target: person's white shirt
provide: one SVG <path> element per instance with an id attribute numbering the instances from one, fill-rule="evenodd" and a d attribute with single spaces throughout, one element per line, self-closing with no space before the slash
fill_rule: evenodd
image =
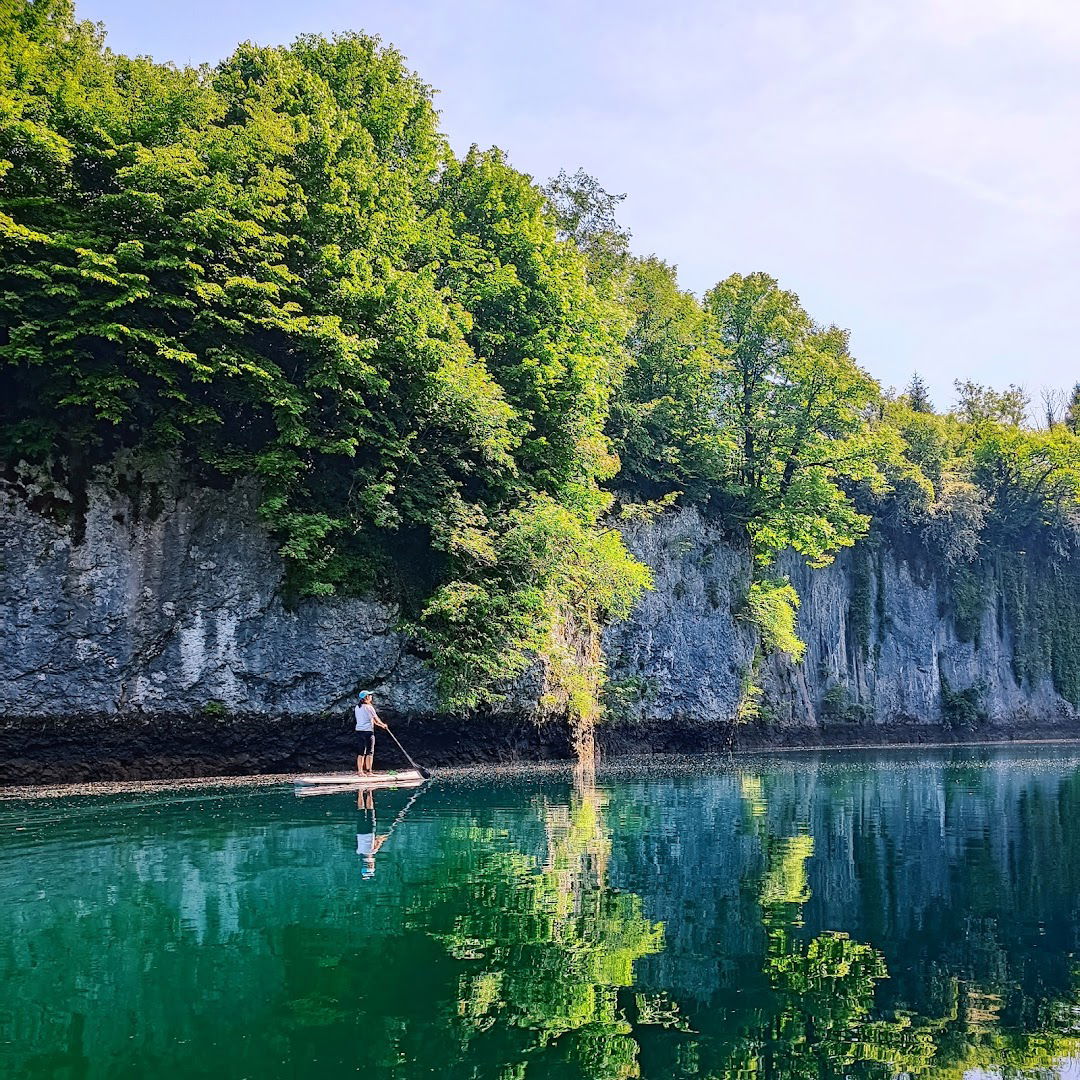
<path id="1" fill-rule="evenodd" d="M 374 722 L 377 718 L 377 712 L 370 703 L 366 702 L 363 704 L 357 705 L 354 710 L 354 714 L 356 722 L 355 731 L 374 731 Z"/>

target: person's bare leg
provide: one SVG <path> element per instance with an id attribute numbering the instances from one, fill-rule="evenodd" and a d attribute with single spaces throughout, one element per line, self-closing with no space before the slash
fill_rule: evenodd
<path id="1" fill-rule="evenodd" d="M 364 772 L 369 775 L 373 772 L 373 755 L 368 754 L 364 758 Z"/>
<path id="2" fill-rule="evenodd" d="M 363 767 L 364 757 L 361 755 L 357 755 L 357 770 L 358 774 L 362 774 L 364 770 Z"/>

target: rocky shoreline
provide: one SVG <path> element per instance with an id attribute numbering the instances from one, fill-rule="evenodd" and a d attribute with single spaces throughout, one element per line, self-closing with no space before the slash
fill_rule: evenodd
<path id="1" fill-rule="evenodd" d="M 347 722 L 324 718 L 274 719 L 266 717 L 167 716 L 82 718 L 75 722 L 44 718 L 0 720 L 0 785 L 52 784 L 125 780 L 151 780 L 328 771 L 351 767 L 354 737 Z M 733 751 L 1059 741 L 1080 738 L 1080 727 L 1070 722 L 947 726 L 939 724 L 870 725 L 836 724 L 813 728 L 750 724 L 733 728 L 726 723 L 681 725 L 667 722 L 605 723 L 596 734 L 601 757 L 648 754 L 712 754 Z M 567 726 L 559 720 L 537 721 L 502 715 L 459 720 L 445 717 L 401 718 L 393 722 L 396 733 L 414 757 L 432 767 L 570 760 L 572 751 Z M 378 763 L 391 768 L 405 763 L 389 739 L 383 738 L 378 749 Z"/>

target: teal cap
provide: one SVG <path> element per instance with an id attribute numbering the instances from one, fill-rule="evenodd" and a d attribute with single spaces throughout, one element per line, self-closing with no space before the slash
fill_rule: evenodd
<path id="1" fill-rule="evenodd" d="M 364 699 L 372 696 L 372 691 L 366 690 L 359 693 L 358 698 L 362 702 Z"/>

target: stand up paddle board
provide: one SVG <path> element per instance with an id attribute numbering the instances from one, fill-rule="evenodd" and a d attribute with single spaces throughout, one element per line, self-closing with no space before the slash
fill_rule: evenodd
<path id="1" fill-rule="evenodd" d="M 375 791 L 420 788 L 424 783 L 423 779 L 413 781 L 403 781 L 379 785 L 333 784 L 295 784 L 293 794 L 297 797 L 315 797 L 330 794 L 350 793 L 355 795 L 367 791 Z"/>
<path id="2" fill-rule="evenodd" d="M 413 786 L 423 782 L 423 777 L 417 769 L 379 771 L 364 775 L 355 772 L 349 773 L 316 774 L 302 775 L 293 778 L 295 785 L 302 787 L 315 787 L 328 786 L 342 788 L 394 787 Z"/>

